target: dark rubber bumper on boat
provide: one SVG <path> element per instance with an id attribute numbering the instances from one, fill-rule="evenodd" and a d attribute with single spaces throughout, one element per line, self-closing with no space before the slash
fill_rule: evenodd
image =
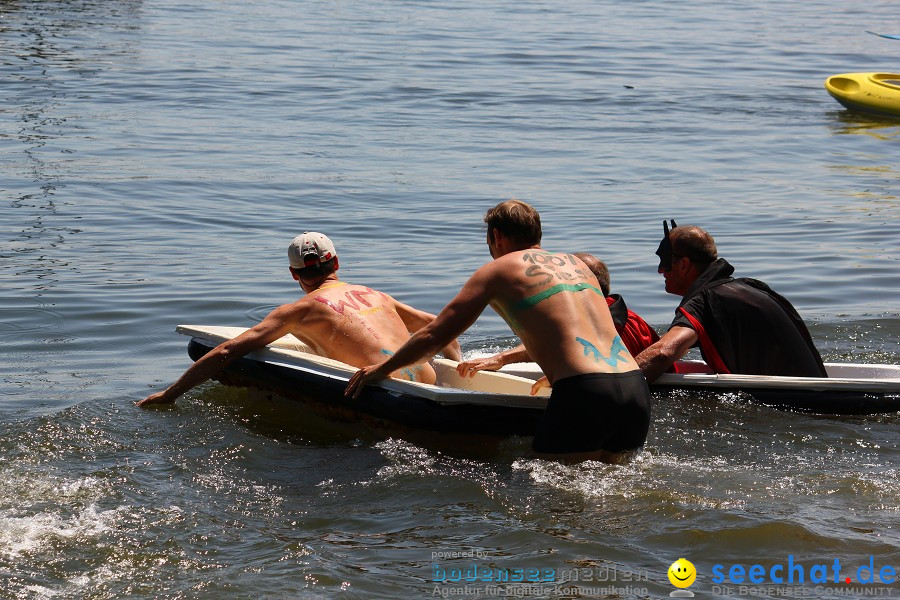
<path id="1" fill-rule="evenodd" d="M 225 370 L 230 380 L 245 386 L 251 386 L 273 392 L 280 396 L 305 403 L 317 412 L 330 418 L 349 421 L 364 421 L 389 428 L 398 425 L 415 429 L 449 433 L 482 434 L 502 436 L 517 435 L 533 437 L 542 414 L 542 409 L 503 406 L 464 404 L 445 405 L 412 395 L 387 390 L 377 386 L 366 386 L 357 399 L 346 398 L 343 393 L 348 381 L 325 377 L 317 374 L 250 359 L 245 357 L 232 362 Z M 187 350 L 193 360 L 197 360 L 212 348 L 192 338 Z"/>

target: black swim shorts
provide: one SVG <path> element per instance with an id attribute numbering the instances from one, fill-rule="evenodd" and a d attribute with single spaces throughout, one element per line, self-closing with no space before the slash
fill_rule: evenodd
<path id="1" fill-rule="evenodd" d="M 552 393 L 532 445 L 534 452 L 553 454 L 598 451 L 618 452 L 639 449 L 645 443 L 650 423 L 651 399 L 648 384 L 640 370 L 623 373 L 590 373 L 563 378 L 554 383 Z"/>

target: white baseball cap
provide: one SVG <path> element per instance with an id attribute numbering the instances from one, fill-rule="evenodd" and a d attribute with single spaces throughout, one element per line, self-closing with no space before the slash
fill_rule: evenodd
<path id="1" fill-rule="evenodd" d="M 322 233 L 314 232 L 305 232 L 293 239 L 288 248 L 288 254 L 290 266 L 296 269 L 322 264 L 336 258 L 337 254 L 334 245 L 330 239 Z"/>

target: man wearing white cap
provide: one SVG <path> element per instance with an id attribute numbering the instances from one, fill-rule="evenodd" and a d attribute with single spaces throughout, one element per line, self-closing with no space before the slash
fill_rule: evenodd
<path id="1" fill-rule="evenodd" d="M 258 324 L 236 338 L 222 343 L 197 361 L 171 386 L 138 402 L 138 407 L 156 403 L 169 403 L 197 385 L 220 374 L 229 363 L 290 333 L 312 347 L 317 354 L 360 367 L 380 361 L 384 356 L 392 354 L 409 339 L 409 335 L 432 321 L 435 316 L 399 302 L 387 294 L 367 287 L 340 281 L 337 275 L 339 264 L 335 247 L 329 238 L 319 232 L 306 232 L 293 239 L 288 248 L 290 272 L 306 294 L 303 298 L 276 308 Z M 391 377 L 430 383 L 435 381 L 435 371 L 426 361 L 391 373 Z M 442 351 L 448 358 L 459 360 L 461 356 L 459 344 L 454 340 Z"/>

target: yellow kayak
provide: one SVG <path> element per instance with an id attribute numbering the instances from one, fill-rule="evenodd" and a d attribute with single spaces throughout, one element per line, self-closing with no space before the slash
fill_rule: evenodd
<path id="1" fill-rule="evenodd" d="M 875 114 L 900 116 L 900 74 L 890 73 L 845 73 L 828 77 L 825 82 L 825 88 L 837 101 L 848 109 Z"/>

